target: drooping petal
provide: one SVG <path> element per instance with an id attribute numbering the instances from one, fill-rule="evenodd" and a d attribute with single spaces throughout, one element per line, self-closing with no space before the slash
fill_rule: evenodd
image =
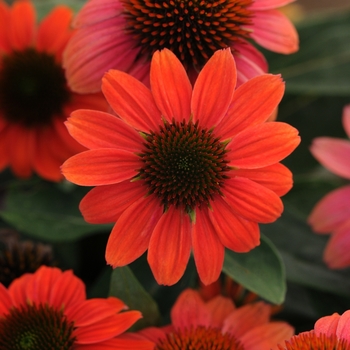
<path id="1" fill-rule="evenodd" d="M 137 173 L 137 169 L 141 167 L 140 158 L 133 153 L 121 150 L 108 148 L 103 148 L 101 149 L 94 149 L 80 153 L 68 159 L 61 167 L 62 172 L 66 179 L 76 184 L 84 186 L 93 186 L 114 184 L 133 178 Z"/>
<path id="2" fill-rule="evenodd" d="M 225 247 L 236 252 L 247 252 L 259 245 L 260 241 L 260 231 L 257 223 L 246 220 L 236 215 L 228 204 L 219 195 L 211 204 L 213 211 L 209 211 L 209 217 L 221 241 Z"/>
<path id="3" fill-rule="evenodd" d="M 341 226 L 349 220 L 350 216 L 349 200 L 350 196 L 350 186 L 344 186 L 329 193 L 319 201 L 313 209 L 308 219 L 308 223 L 312 226 L 312 228 L 315 232 L 322 233 L 329 233 L 340 228 Z"/>
<path id="4" fill-rule="evenodd" d="M 149 244 L 148 253 L 148 261 L 154 276 L 158 284 L 171 285 L 175 284 L 182 277 L 188 262 L 190 256 L 191 244 L 191 236 L 192 226 L 188 215 L 181 210 L 171 206 L 166 213 L 164 213 L 155 227 Z"/>
<path id="5" fill-rule="evenodd" d="M 122 183 L 96 187 L 89 191 L 87 195 L 82 200 L 80 203 L 79 208 L 85 220 L 90 223 L 97 224 L 109 223 L 116 222 L 124 211 L 132 204 L 148 193 L 140 181 L 131 182 L 129 181 L 120 182 Z"/>
<path id="6" fill-rule="evenodd" d="M 164 49 L 161 51 L 156 51 L 153 56 L 151 64 L 150 78 L 151 90 L 157 106 L 161 112 L 161 114 L 171 123 L 173 118 L 179 122 L 189 119 L 191 112 L 190 108 L 191 104 L 192 87 L 185 70 L 183 66 L 176 56 L 169 49 Z"/>
<path id="7" fill-rule="evenodd" d="M 159 124 L 161 120 L 161 114 L 156 105 L 150 90 L 140 82 L 126 73 L 119 71 L 111 70 L 102 78 L 102 90 L 106 98 L 110 105 L 116 113 L 119 116 L 127 123 L 136 129 L 147 133 L 151 130 L 158 130 Z"/>
<path id="8" fill-rule="evenodd" d="M 341 176 L 345 178 L 350 179 L 350 142 L 349 140 L 326 137 L 319 137 L 314 139 L 310 148 L 310 150 L 314 157 L 325 167 L 329 170 L 337 175 Z"/>
<path id="9" fill-rule="evenodd" d="M 235 63 L 230 49 L 225 49 L 214 52 L 214 54 L 205 65 L 199 74 L 194 86 L 191 107 L 194 123 L 199 119 L 201 127 L 211 128 L 219 123 L 226 113 L 230 103 L 231 102 L 237 79 Z"/>
<path id="10" fill-rule="evenodd" d="M 317 320 L 314 327 L 315 332 L 317 335 L 324 334 L 328 336 L 335 334 L 340 320 L 340 315 L 337 313 L 333 313 L 332 315 L 323 317 Z"/>
<path id="11" fill-rule="evenodd" d="M 71 116 L 66 123 L 69 133 L 79 142 L 86 147 L 91 149 L 104 148 L 116 148 L 131 152 L 139 152 L 143 141 L 143 139 L 135 130 L 120 119 L 110 114 L 98 111 L 84 110 L 77 110 L 71 114 Z"/>
<path id="12" fill-rule="evenodd" d="M 252 18 L 252 24 L 246 27 L 252 30 L 251 37 L 260 45 L 272 51 L 285 54 L 290 54 L 296 52 L 299 48 L 299 43 L 298 34 L 294 26 L 286 16 L 279 11 L 273 9 L 269 10 L 256 12 L 257 15 Z"/>
<path id="13" fill-rule="evenodd" d="M 280 122 L 272 122 L 255 125 L 246 129 L 235 136 L 225 149 L 231 150 L 228 155 L 229 161 L 228 165 L 237 168 L 243 168 L 252 169 L 269 166 L 282 160 L 296 148 L 300 142 L 300 138 L 298 135 L 298 130 L 288 124 Z"/>
<path id="14" fill-rule="evenodd" d="M 196 266 L 200 279 L 205 285 L 215 282 L 219 277 L 222 269 L 224 257 L 224 247 L 218 236 L 214 227 L 209 219 L 207 209 L 196 210 L 196 222 L 193 226 L 192 235 L 192 239 L 193 253 Z"/>
<path id="15" fill-rule="evenodd" d="M 349 138 L 350 138 L 350 105 L 346 105 L 343 110 L 342 121 L 343 126 L 346 133 Z"/>
<path id="16" fill-rule="evenodd" d="M 113 229 L 108 240 L 105 254 L 107 263 L 113 267 L 123 266 L 129 264 L 143 254 L 147 250 L 152 233 L 155 227 L 162 215 L 163 208 L 160 206 L 158 198 L 150 196 L 140 199 L 129 206 L 120 217 Z"/>
<path id="17" fill-rule="evenodd" d="M 294 0 L 255 0 L 249 7 L 249 9 L 254 10 L 263 10 L 272 9 L 284 6 L 290 3 L 296 1 Z"/>
<path id="18" fill-rule="evenodd" d="M 254 125 L 264 123 L 277 107 L 283 96 L 285 88 L 285 85 L 280 76 L 276 75 L 265 74 L 254 78 L 241 85 L 235 92 L 227 114 L 215 130 L 216 134 L 223 140 L 230 139 L 240 132 Z"/>

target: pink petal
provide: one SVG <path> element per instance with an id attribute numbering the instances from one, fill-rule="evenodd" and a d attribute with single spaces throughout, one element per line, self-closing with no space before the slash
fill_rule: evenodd
<path id="1" fill-rule="evenodd" d="M 190 108 L 192 92 L 192 87 L 185 70 L 183 66 L 176 56 L 169 49 L 164 49 L 161 51 L 156 51 L 153 56 L 151 64 L 150 78 L 151 90 L 157 106 L 161 112 L 162 115 L 171 123 L 173 118 L 178 122 L 182 122 L 184 119 L 189 120 L 191 112 Z"/>
<path id="2" fill-rule="evenodd" d="M 98 111 L 86 110 L 78 110 L 73 112 L 67 122 L 65 123 L 71 136 L 80 143 L 86 147 L 91 149 L 102 148 L 117 148 L 131 152 L 139 152 L 144 140 L 136 131 L 120 119 L 110 114 Z"/>
<path id="3" fill-rule="evenodd" d="M 326 336 L 330 336 L 335 334 L 338 327 L 338 324 L 340 320 L 340 315 L 336 313 L 335 313 L 330 316 L 327 316 L 323 317 L 316 321 L 314 328 L 316 335 L 325 334 Z"/>
<path id="4" fill-rule="evenodd" d="M 326 137 L 319 137 L 314 139 L 312 144 L 310 150 L 314 157 L 325 167 L 332 172 L 347 179 L 350 179 L 350 141 L 341 139 Z"/>
<path id="5" fill-rule="evenodd" d="M 299 48 L 299 43 L 298 34 L 292 22 L 282 13 L 276 10 L 268 10 L 256 12 L 256 16 L 252 18 L 253 24 L 246 27 L 252 30 L 251 37 L 260 45 L 272 51 L 285 54 L 290 54 L 296 52 Z"/>
<path id="6" fill-rule="evenodd" d="M 235 213 L 248 220 L 261 223 L 267 223 L 275 221 L 281 214 L 283 210 L 283 205 L 281 200 L 274 192 L 259 184 L 246 178 L 234 177 L 236 178 L 227 179 L 223 191 L 224 197 L 223 198 L 230 206 Z"/>
<path id="7" fill-rule="evenodd" d="M 223 245 L 229 249 L 238 252 L 247 252 L 260 244 L 260 232 L 257 223 L 246 220 L 236 215 L 230 206 L 218 195 L 211 204 L 213 211 L 209 211 L 209 217 Z"/>
<path id="8" fill-rule="evenodd" d="M 321 199 L 316 205 L 313 209 L 308 219 L 308 223 L 311 225 L 313 230 L 319 233 L 329 233 L 340 228 L 341 226 L 349 220 L 350 216 L 349 197 L 350 199 L 350 186 L 345 186 L 331 192 Z"/>
<path id="9" fill-rule="evenodd" d="M 84 186 L 90 186 L 107 185 L 117 183 L 131 179 L 137 174 L 137 171 L 141 166 L 140 158 L 133 153 L 116 149 L 105 148 L 101 149 L 95 149 L 83 152 L 80 153 L 68 159 L 61 167 L 62 172 L 66 179 L 76 184 Z"/>
<path id="10" fill-rule="evenodd" d="M 235 168 L 243 168 L 252 169 L 269 166 L 280 161 L 290 154 L 300 143 L 300 138 L 296 129 L 286 123 L 276 122 L 271 122 L 267 123 L 259 124 L 246 129 L 235 136 L 225 149 L 232 151 L 228 154 L 229 160 L 229 165 Z"/>
<path id="11" fill-rule="evenodd" d="M 113 267 L 125 266 L 133 261 L 143 254 L 148 248 L 150 239 L 156 225 L 162 216 L 163 214 L 163 209 L 159 202 L 159 199 L 152 195 L 141 199 L 131 204 L 122 214 L 115 225 L 110 235 L 108 240 L 105 254 L 107 263 Z"/>
<path id="12" fill-rule="evenodd" d="M 350 324 L 350 310 L 347 310 L 341 315 L 338 324 L 336 334 L 338 339 L 346 339 L 349 343 L 350 339 L 350 334 L 349 330 Z"/>
<path id="13" fill-rule="evenodd" d="M 168 210 L 162 215 L 153 232 L 150 242 L 148 252 L 148 261 L 154 276 L 158 284 L 171 285 L 175 284 L 182 277 L 187 265 L 190 256 L 191 246 L 191 235 L 192 227 L 190 222 L 189 215 L 171 205 Z"/>
<path id="14" fill-rule="evenodd" d="M 346 133 L 349 138 L 350 138 L 350 105 L 346 105 L 343 110 L 342 121 L 343 126 Z"/>
<path id="15" fill-rule="evenodd" d="M 200 279 L 205 285 L 215 282 L 219 277 L 222 269 L 224 257 L 224 247 L 219 238 L 209 218 L 207 210 L 206 208 L 202 210 L 196 210 L 196 223 L 193 225 L 192 238 L 193 253 L 196 266 Z"/>
<path id="16" fill-rule="evenodd" d="M 250 10 L 263 10 L 272 9 L 284 6 L 295 1 L 296 0 L 255 0 L 249 7 Z"/>
<path id="17" fill-rule="evenodd" d="M 215 52 L 205 65 L 199 74 L 194 86 L 191 109 L 193 113 L 193 118 L 194 122 L 199 121 L 201 126 L 209 129 L 218 124 L 225 114 L 226 113 L 232 98 L 236 83 L 236 69 L 234 60 L 230 49 L 223 49 Z"/>

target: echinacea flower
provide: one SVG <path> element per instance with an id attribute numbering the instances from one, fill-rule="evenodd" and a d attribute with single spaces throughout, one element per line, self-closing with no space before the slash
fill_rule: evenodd
<path id="1" fill-rule="evenodd" d="M 148 339 L 156 343 L 155 350 L 177 350 L 181 349 L 208 350 L 216 349 L 221 350 L 276 350 L 278 343 L 290 338 L 294 333 L 293 328 L 287 323 L 280 321 L 270 321 L 271 311 L 271 306 L 263 302 L 254 303 L 237 308 L 229 298 L 218 296 L 206 302 L 202 300 L 198 292 L 188 289 L 180 294 L 171 311 L 171 325 L 160 328 L 147 328 L 130 336 L 137 339 Z"/>
<path id="2" fill-rule="evenodd" d="M 342 268 L 350 266 L 350 185 L 347 185 L 331 192 L 319 201 L 313 209 L 308 219 L 308 221 L 314 231 L 323 234 L 330 233 L 332 234 L 324 252 L 324 260 L 330 268 Z M 326 168 L 335 174 L 350 180 L 350 140 L 327 137 L 317 137 L 312 144 L 310 150 L 314 157 Z M 350 139 L 350 104 L 344 108 L 342 121 L 346 133 Z"/>
<path id="3" fill-rule="evenodd" d="M 0 0 L 0 170 L 9 166 L 17 177 L 27 178 L 34 172 L 44 179 L 57 182 L 63 178 L 59 166 L 70 156 L 85 149 L 68 134 L 63 123 L 72 111 L 78 108 L 90 108 L 98 110 L 107 110 L 107 104 L 102 94 L 81 95 L 74 93 L 68 88 L 61 62 L 63 51 L 72 34 L 70 27 L 72 16 L 71 10 L 62 6 L 56 8 L 36 26 L 35 11 L 30 1 L 24 0 L 18 0 L 10 7 L 4 1 Z"/>
<path id="4" fill-rule="evenodd" d="M 238 84 L 267 71 L 267 64 L 263 55 L 251 44 L 252 40 L 272 51 L 287 54 L 298 51 L 298 36 L 294 27 L 287 17 L 275 8 L 289 4 L 294 0 L 192 0 L 181 1 L 177 0 L 89 0 L 78 13 L 73 23 L 77 31 L 67 47 L 64 57 L 64 64 L 69 85 L 75 92 L 92 92 L 99 91 L 101 87 L 100 81 L 104 73 L 110 69 L 122 70 L 132 75 L 149 86 L 149 67 L 153 53 L 164 48 L 170 49 L 184 65 L 192 81 L 197 77 L 198 72 L 217 50 L 230 47 L 235 58 L 238 72 Z"/>
<path id="5" fill-rule="evenodd" d="M 350 333 L 349 331 L 350 311 L 346 311 L 341 315 L 334 313 L 333 315 L 320 318 L 315 324 L 314 329 L 310 331 L 301 333 L 292 337 L 290 340 L 285 341 L 285 345 L 277 347 L 280 350 L 350 350 Z"/>
<path id="6" fill-rule="evenodd" d="M 110 350 L 122 349 L 153 350 L 153 344 L 148 341 L 127 340 L 120 337 L 123 333 L 141 317 L 141 313 L 137 311 L 121 311 L 127 308 L 121 300 L 113 297 L 105 299 L 86 299 L 84 283 L 70 271 L 62 271 L 56 268 L 42 266 L 33 274 L 26 274 L 16 280 L 6 289 L 0 282 L 0 348 L 8 350 L 26 349 L 31 350 L 43 349 Z"/>
<path id="7" fill-rule="evenodd" d="M 283 206 L 279 197 L 287 192 L 292 186 L 291 172 L 278 162 L 292 152 L 300 141 L 297 130 L 289 125 L 281 122 L 265 122 L 276 107 L 283 95 L 284 84 L 279 76 L 265 75 L 254 78 L 235 91 L 236 72 L 234 59 L 229 49 L 217 51 L 200 72 L 193 89 L 182 64 L 169 49 L 155 52 L 151 65 L 151 90 L 133 77 L 121 71 L 111 70 L 103 78 L 102 89 L 117 117 L 106 113 L 83 110 L 74 112 L 67 123 L 70 134 L 89 149 L 67 160 L 62 167 L 63 174 L 71 182 L 85 186 L 97 186 L 88 193 L 80 204 L 80 209 L 86 221 L 91 223 L 116 222 L 107 243 L 106 261 L 114 267 L 127 265 L 143 254 L 148 248 L 148 261 L 158 284 L 175 284 L 184 273 L 192 249 L 200 279 L 206 284 L 216 281 L 222 269 L 225 247 L 238 252 L 248 252 L 260 243 L 259 222 L 272 222 L 282 214 Z"/>

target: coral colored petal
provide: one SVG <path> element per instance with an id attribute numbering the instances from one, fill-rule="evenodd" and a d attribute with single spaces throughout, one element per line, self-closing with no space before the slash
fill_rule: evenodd
<path id="1" fill-rule="evenodd" d="M 244 177 L 249 179 L 269 189 L 274 192 L 279 196 L 282 196 L 288 192 L 292 187 L 293 183 L 292 174 L 290 170 L 286 167 L 279 163 L 277 163 L 266 167 L 255 169 L 241 169 L 233 170 L 230 174 L 235 176 Z"/>
<path id="2" fill-rule="evenodd" d="M 342 121 L 343 126 L 346 133 L 349 138 L 350 138 L 350 105 L 346 105 L 343 110 Z"/>
<path id="3" fill-rule="evenodd" d="M 237 216 L 232 209 L 219 195 L 211 204 L 213 211 L 209 211 L 209 217 L 221 241 L 225 247 L 236 252 L 247 252 L 254 248 L 260 244 L 260 232 L 257 223 L 246 220 Z"/>
<path id="4" fill-rule="evenodd" d="M 30 1 L 18 1 L 13 4 L 11 11 L 11 19 L 9 23 L 9 28 L 6 29 L 9 31 L 9 38 L 11 45 L 14 50 L 22 50 L 29 46 L 33 43 L 35 32 L 35 26 L 36 16 L 34 7 Z"/>
<path id="5" fill-rule="evenodd" d="M 348 218 L 346 223 L 338 230 L 334 232 L 328 242 L 323 255 L 323 258 L 329 268 L 336 269 L 349 267 L 350 265 L 350 218 Z"/>
<path id="6" fill-rule="evenodd" d="M 349 343 L 350 339 L 350 334 L 349 330 L 350 324 L 350 310 L 346 311 L 340 316 L 340 317 L 337 328 L 336 335 L 338 339 L 346 339 Z"/>
<path id="7" fill-rule="evenodd" d="M 340 315 L 336 313 L 331 314 L 333 315 L 323 317 L 317 320 L 315 324 L 314 328 L 316 335 L 324 334 L 328 336 L 330 336 L 336 333 L 340 319 Z"/>
<path id="8" fill-rule="evenodd" d="M 101 343 L 95 344 L 79 344 L 78 350 L 126 350 L 124 349 L 133 350 L 154 350 L 155 344 L 151 342 L 143 340 L 122 339 L 118 338 L 109 339 Z"/>
<path id="9" fill-rule="evenodd" d="M 240 132 L 254 125 L 264 123 L 277 107 L 283 96 L 285 88 L 285 84 L 279 75 L 275 75 L 267 74 L 254 78 L 241 85 L 235 92 L 227 114 L 218 126 L 216 127 L 215 132 L 222 140 L 230 139 Z"/>
<path id="10" fill-rule="evenodd" d="M 132 152 L 139 152 L 144 140 L 136 131 L 120 119 L 110 114 L 98 111 L 84 110 L 77 110 L 71 114 L 71 116 L 66 123 L 69 133 L 80 143 L 86 147 L 91 149 L 102 148 L 117 148 Z"/>
<path id="11" fill-rule="evenodd" d="M 266 324 L 255 327 L 251 330 L 243 335 L 240 339 L 243 345 L 245 350 L 279 350 L 278 344 L 284 343 L 286 339 L 289 340 L 294 334 L 294 329 L 288 324 L 284 322 L 272 322 L 267 324 Z"/>
<path id="12" fill-rule="evenodd" d="M 150 240 L 148 251 L 148 261 L 154 276 L 158 284 L 171 285 L 176 284 L 183 275 L 187 265 L 190 256 L 191 244 L 191 236 L 192 226 L 190 222 L 189 215 L 185 214 L 181 209 L 177 209 L 172 206 L 165 212 L 155 227 Z"/>
<path id="13" fill-rule="evenodd" d="M 263 10 L 272 9 L 284 6 L 295 1 L 296 0 L 255 0 L 249 7 L 250 10 Z"/>
<path id="14" fill-rule="evenodd" d="M 171 315 L 172 325 L 177 329 L 188 329 L 192 326 L 195 327 L 200 325 L 205 326 L 209 326 L 211 321 L 210 312 L 206 307 L 198 292 L 190 289 L 186 289 L 180 294 L 171 310 Z"/>
<path id="15" fill-rule="evenodd" d="M 130 179 L 136 175 L 137 175 L 137 171 L 141 166 L 140 158 L 132 153 L 126 151 L 115 149 L 104 148 L 86 151 L 78 154 L 68 159 L 61 167 L 63 175 L 70 181 L 76 184 L 84 186 L 90 186 L 107 185 L 121 182 Z"/>
<path id="16" fill-rule="evenodd" d="M 7 53 L 11 51 L 10 42 L 9 38 L 8 37 L 8 30 L 5 29 L 9 27 L 10 17 L 10 7 L 3 1 L 1 1 L 0 4 L 0 51 L 3 51 Z"/>
<path id="17" fill-rule="evenodd" d="M 335 230 L 340 228 L 343 224 L 349 220 L 350 216 L 349 197 L 350 199 L 350 185 L 348 185 L 335 190 L 329 193 L 319 201 L 313 209 L 308 219 L 308 223 L 312 226 L 312 228 L 315 232 L 322 233 L 329 233 Z"/>
<path id="18" fill-rule="evenodd" d="M 157 197 L 151 195 L 145 198 L 141 198 L 129 206 L 119 218 L 110 235 L 107 243 L 106 252 L 106 262 L 113 267 L 123 266 L 129 264 L 143 254 L 147 250 L 152 233 L 162 214 L 163 210 Z"/>
<path id="19" fill-rule="evenodd" d="M 221 295 L 217 295 L 217 296 L 208 301 L 205 306 L 207 310 L 209 310 L 211 317 L 210 325 L 213 327 L 216 327 L 221 329 L 225 320 L 236 308 L 231 299 L 224 297 Z"/>
<path id="20" fill-rule="evenodd" d="M 253 328 L 269 322 L 271 311 L 271 306 L 263 302 L 258 302 L 253 304 L 248 304 L 238 308 L 231 313 L 225 320 L 222 329 L 223 333 L 229 333 L 233 335 L 237 338 L 240 338 L 246 333 Z"/>
<path id="21" fill-rule="evenodd" d="M 247 178 L 234 177 L 236 178 L 226 179 L 225 186 L 222 191 L 225 197 L 223 198 L 230 206 L 234 212 L 248 220 L 249 220 L 261 223 L 267 223 L 275 221 L 281 214 L 283 210 L 283 205 L 280 199 L 276 194 L 276 193 L 261 185 Z"/>
<path id="22" fill-rule="evenodd" d="M 237 79 L 235 63 L 230 49 L 223 49 L 215 52 L 202 69 L 195 83 L 193 90 L 191 109 L 193 113 L 193 118 L 194 122 L 199 121 L 201 126 L 209 129 L 218 124 L 224 116 L 231 102 Z"/>
<path id="23" fill-rule="evenodd" d="M 350 179 L 350 142 L 349 140 L 326 137 L 319 137 L 314 139 L 310 148 L 310 150 L 314 157 L 325 167 L 332 172 L 347 179 Z"/>
<path id="24" fill-rule="evenodd" d="M 103 76 L 102 90 L 106 98 L 110 105 L 116 113 L 119 116 L 127 123 L 136 129 L 141 131 L 148 132 L 151 130 L 158 130 L 161 119 L 161 114 L 156 105 L 150 90 L 144 85 L 134 78 L 127 74 L 121 71 L 111 70 Z"/>
<path id="25" fill-rule="evenodd" d="M 178 122 L 189 119 L 191 112 L 190 108 L 192 92 L 192 87 L 185 70 L 183 66 L 176 56 L 169 49 L 164 49 L 161 51 L 156 51 L 153 56 L 151 64 L 150 78 L 151 90 L 157 106 L 161 112 L 162 116 L 166 118 L 171 123 L 173 118 Z"/>
<path id="26" fill-rule="evenodd" d="M 270 122 L 252 126 L 253 127 L 248 128 L 236 135 L 225 149 L 231 150 L 228 154 L 229 161 L 228 165 L 237 168 L 243 168 L 252 169 L 269 166 L 280 161 L 290 154 L 300 143 L 300 138 L 296 129 L 286 123 L 276 122 Z"/>
<path id="27" fill-rule="evenodd" d="M 90 223 L 97 224 L 109 223 L 116 222 L 124 211 L 132 204 L 142 197 L 146 196 L 147 192 L 141 181 L 137 181 L 133 182 L 129 181 L 125 181 L 117 184 L 95 187 L 84 197 L 80 203 L 79 208 L 85 220 Z"/>
<path id="28" fill-rule="evenodd" d="M 299 41 L 298 34 L 294 26 L 286 16 L 279 11 L 271 9 L 266 11 L 257 12 L 257 15 L 252 18 L 253 23 L 246 28 L 252 30 L 251 37 L 260 45 L 272 51 L 285 54 L 290 54 L 296 52 L 299 48 Z"/>
<path id="29" fill-rule="evenodd" d="M 192 237 L 193 254 L 198 274 L 203 284 L 207 285 L 216 281 L 219 277 L 222 269 L 224 258 L 224 247 L 217 234 L 208 216 L 207 208 L 200 210 L 196 210 L 196 222 L 193 226 Z"/>
<path id="30" fill-rule="evenodd" d="M 6 313 L 7 315 L 8 311 L 12 305 L 12 300 L 7 289 L 6 289 L 2 283 L 0 283 L 0 316 L 1 316 Z"/>

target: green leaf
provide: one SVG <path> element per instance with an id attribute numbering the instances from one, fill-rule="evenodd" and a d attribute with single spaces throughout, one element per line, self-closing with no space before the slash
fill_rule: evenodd
<path id="1" fill-rule="evenodd" d="M 254 292 L 270 302 L 277 304 L 281 304 L 284 300 L 286 291 L 285 274 L 283 263 L 275 247 L 267 238 L 262 236 L 260 245 L 248 253 L 235 253 L 226 249 L 223 271 L 232 278 L 249 290 Z"/>
<path id="2" fill-rule="evenodd" d="M 156 325 L 160 319 L 160 314 L 157 305 L 150 295 L 146 291 L 136 278 L 129 267 L 123 267 L 117 268 L 112 272 L 109 295 L 120 299 L 132 310 L 137 310 L 141 312 L 144 317 L 136 323 L 132 328 L 133 331 L 147 327 Z"/>
<path id="3" fill-rule="evenodd" d="M 33 2 L 37 10 L 39 19 L 45 17 L 54 7 L 58 6 L 62 6 L 62 5 L 70 7 L 74 12 L 78 12 L 83 5 L 85 4 L 86 0 L 33 0 Z"/>

